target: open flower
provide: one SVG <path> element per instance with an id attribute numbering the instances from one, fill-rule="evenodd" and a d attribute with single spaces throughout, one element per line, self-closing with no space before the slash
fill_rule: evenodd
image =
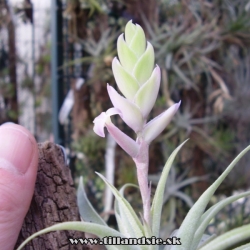
<path id="1" fill-rule="evenodd" d="M 102 112 L 101 114 L 94 119 L 93 124 L 94 122 L 94 127 L 93 129 L 95 133 L 101 137 L 105 137 L 104 128 L 105 126 L 110 124 L 112 123 L 110 117 L 111 116 L 117 114 L 121 115 L 122 117 L 122 113 L 117 109 L 115 108 L 111 108 L 106 111 L 107 112 Z"/>
<path id="2" fill-rule="evenodd" d="M 94 127 L 93 129 L 95 133 L 102 137 L 105 137 L 104 128 L 105 127 L 106 127 L 108 131 L 115 140 L 121 147 L 125 151 L 132 157 L 136 157 L 139 151 L 139 147 L 135 141 L 129 137 L 113 124 L 110 118 L 111 115 L 119 114 L 122 118 L 122 114 L 118 109 L 114 108 L 111 108 L 105 112 L 102 112 L 99 116 L 94 119 L 93 124 L 94 122 Z"/>

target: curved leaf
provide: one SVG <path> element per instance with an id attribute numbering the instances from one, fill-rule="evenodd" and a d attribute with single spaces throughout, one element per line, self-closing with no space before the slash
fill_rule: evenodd
<path id="1" fill-rule="evenodd" d="M 245 241 L 246 240 L 250 240 L 250 224 L 237 228 L 232 230 L 222 235 L 217 237 L 204 246 L 205 247 L 200 248 L 200 250 L 221 250 L 232 249 L 233 246 L 240 243 Z"/>
<path id="2" fill-rule="evenodd" d="M 243 250 L 250 249 L 250 243 L 248 243 L 246 244 L 241 246 L 234 249 L 235 250 Z"/>
<path id="3" fill-rule="evenodd" d="M 116 198 L 118 203 L 119 203 L 119 206 L 126 215 L 126 216 L 129 220 L 133 230 L 133 237 L 138 238 L 143 237 L 144 235 L 143 229 L 142 225 L 134 211 L 130 204 L 127 201 L 119 192 L 114 186 L 107 181 L 105 177 L 100 174 L 96 172 L 96 173 L 111 189 L 111 190 Z M 121 213 L 121 210 L 120 211 Z"/>
<path id="4" fill-rule="evenodd" d="M 119 231 L 124 234 L 124 235 L 128 237 L 132 237 L 131 232 L 133 232 L 133 228 L 132 228 L 131 224 L 126 215 L 127 214 L 123 212 L 119 202 L 118 202 L 116 198 L 115 203 L 115 215 L 117 220 L 118 228 L 119 226 Z M 126 184 L 122 186 L 122 187 L 119 191 L 123 198 L 124 196 L 124 191 L 126 187 L 130 186 L 137 187 L 136 185 L 132 184 Z"/>
<path id="5" fill-rule="evenodd" d="M 182 244 L 186 249 L 191 249 L 192 240 L 196 231 L 199 226 L 199 222 L 202 215 L 209 201 L 216 190 L 222 182 L 234 167 L 239 160 L 250 150 L 250 146 L 249 146 L 243 150 L 233 161 L 220 176 L 201 196 L 198 200 L 189 211 L 178 231 L 177 237 L 182 239 L 181 240 Z M 179 246 L 173 246 L 171 250 L 176 249 L 181 249 L 177 247 Z"/>
<path id="6" fill-rule="evenodd" d="M 245 197 L 250 195 L 250 191 L 248 191 L 240 194 L 229 197 L 221 201 L 214 205 L 202 215 L 201 220 L 200 218 L 199 226 L 196 231 L 192 244 L 192 249 L 196 249 L 200 241 L 202 236 L 210 222 L 218 212 L 226 206 L 230 204 L 238 199 Z"/>
<path id="7" fill-rule="evenodd" d="M 42 230 L 34 234 L 29 237 L 19 246 L 17 250 L 21 250 L 27 243 L 36 237 L 40 235 L 54 231 L 61 230 L 71 230 L 85 232 L 90 233 L 96 235 L 101 238 L 108 237 L 106 236 L 117 237 L 126 238 L 126 237 L 117 231 L 113 229 L 106 226 L 100 225 L 94 223 L 82 222 L 62 222 L 64 223 L 57 224 Z M 108 250 L 120 250 L 118 249 L 127 250 L 140 250 L 139 246 L 133 245 L 128 246 L 124 245 L 114 246 L 107 245 Z"/>
<path id="8" fill-rule="evenodd" d="M 123 206 L 116 199 L 115 202 L 115 213 L 120 232 L 129 238 L 135 238 L 135 235 L 133 226 L 130 219 L 127 215 L 126 211 L 124 211 Z M 124 196 L 124 190 L 129 186 L 135 187 L 137 188 L 139 187 L 133 184 L 126 184 L 122 186 L 122 187 L 119 191 L 123 198 Z M 140 248 L 142 250 L 156 250 L 155 246 L 151 246 L 141 245 Z M 143 226 L 145 234 L 145 237 L 151 237 L 152 235 L 148 236 L 146 231 L 145 233 L 145 226 Z"/>
<path id="9" fill-rule="evenodd" d="M 107 226 L 107 225 L 104 220 L 100 217 L 91 204 L 88 199 L 84 189 L 83 183 L 83 179 L 84 178 L 80 177 L 79 184 L 77 192 L 77 203 L 79 210 L 81 218 L 86 222 L 96 223 L 97 224 Z"/>
<path id="10" fill-rule="evenodd" d="M 128 229 L 128 226 L 124 225 L 124 224 L 121 218 L 119 209 L 118 208 L 116 204 L 115 205 L 115 215 L 118 226 L 118 228 L 121 233 L 127 237 L 130 237 L 131 231 L 132 230 Z"/>
<path id="11" fill-rule="evenodd" d="M 179 146 L 174 150 L 168 159 L 163 169 L 163 171 L 158 184 L 157 187 L 153 200 L 151 209 L 152 227 L 152 233 L 155 237 L 159 237 L 160 224 L 161 220 L 161 215 L 163 203 L 163 199 L 164 195 L 165 187 L 169 171 L 176 156 L 179 151 L 186 142 L 188 140 L 186 140 Z"/>

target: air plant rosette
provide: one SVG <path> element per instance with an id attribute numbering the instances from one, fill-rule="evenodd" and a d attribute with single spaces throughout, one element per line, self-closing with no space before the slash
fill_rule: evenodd
<path id="1" fill-rule="evenodd" d="M 169 172 L 175 157 L 186 141 L 176 148 L 167 160 L 158 183 L 155 194 L 151 203 L 151 187 L 148 181 L 149 145 L 166 127 L 171 121 L 180 106 L 181 102 L 176 103 L 147 123 L 148 116 L 156 101 L 159 90 L 161 74 L 159 66 L 155 65 L 154 58 L 154 50 L 151 44 L 146 41 L 144 31 L 140 26 L 129 21 L 125 28 L 125 34 L 120 35 L 117 42 L 118 58 L 114 58 L 112 64 L 113 73 L 121 95 L 111 86 L 107 83 L 107 91 L 114 107 L 100 114 L 94 121 L 94 132 L 101 137 L 105 137 L 104 128 L 106 127 L 108 132 L 120 146 L 126 152 L 131 156 L 136 166 L 138 183 L 143 205 L 143 214 L 139 217 L 124 196 L 124 190 L 129 184 L 124 185 L 119 191 L 100 173 L 96 173 L 111 189 L 115 197 L 115 214 L 119 231 L 109 227 L 93 208 L 88 199 L 84 190 L 81 177 L 77 195 L 82 222 L 65 222 L 49 227 L 38 232 L 29 237 L 18 249 L 22 248 L 28 241 L 42 234 L 57 230 L 76 230 L 96 235 L 101 238 L 113 237 L 141 239 L 145 238 L 152 239 L 160 238 L 161 217 L 165 187 Z M 220 176 L 201 196 L 191 208 L 180 227 L 170 235 L 177 245 L 167 245 L 162 249 L 169 250 L 180 249 L 193 250 L 197 249 L 206 250 L 216 249 L 220 250 L 228 248 L 250 239 L 250 225 L 242 226 L 217 237 L 204 234 L 209 223 L 222 208 L 240 198 L 250 195 L 250 191 L 235 195 L 227 198 L 214 205 L 206 211 L 205 210 L 214 192 L 240 159 L 250 149 L 248 145 L 235 159 Z M 124 245 L 107 244 L 106 249 L 111 250 L 115 249 L 134 250 L 156 250 L 160 248 L 158 244 Z M 136 140 L 129 137 L 113 124 L 111 119 L 112 115 L 118 115 L 136 133 Z M 249 243 L 242 248 L 250 247 Z"/>

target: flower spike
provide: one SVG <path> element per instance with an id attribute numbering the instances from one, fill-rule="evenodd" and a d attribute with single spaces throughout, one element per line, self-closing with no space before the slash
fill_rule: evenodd
<path id="1" fill-rule="evenodd" d="M 137 171 L 138 182 L 142 198 L 144 214 L 143 221 L 150 226 L 151 221 L 150 206 L 150 195 L 151 191 L 148 184 L 148 173 L 149 153 L 148 151 L 149 145 L 165 128 L 170 122 L 180 105 L 180 102 L 171 106 L 171 107 L 146 124 L 147 118 L 155 103 L 159 91 L 161 76 L 159 65 L 155 65 L 155 58 L 153 46 L 146 39 L 145 34 L 141 26 L 133 23 L 130 20 L 125 27 L 125 34 L 121 34 L 118 39 L 117 44 L 118 57 L 113 58 L 112 67 L 114 77 L 119 89 L 123 96 L 118 93 L 113 87 L 108 84 L 107 89 L 109 96 L 114 108 L 102 113 L 94 121 L 95 125 L 93 130 L 100 136 L 105 137 L 104 130 L 105 126 L 110 134 L 115 140 L 133 159 L 136 165 Z M 136 141 L 125 134 L 111 122 L 110 115 L 119 114 L 123 120 L 137 135 Z"/>

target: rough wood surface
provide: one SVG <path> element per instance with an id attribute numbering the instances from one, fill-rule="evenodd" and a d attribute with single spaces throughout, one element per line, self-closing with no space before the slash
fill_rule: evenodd
<path id="1" fill-rule="evenodd" d="M 61 222 L 70 221 L 80 221 L 79 213 L 76 200 L 76 193 L 70 171 L 64 160 L 64 155 L 60 146 L 49 142 L 38 144 L 39 150 L 39 159 L 38 172 L 33 199 L 32 200 L 30 208 L 25 218 L 16 246 L 19 246 L 27 237 L 36 232 L 47 227 Z M 41 236 L 34 239 L 23 248 L 26 250 L 47 250 L 90 249 L 86 246 L 80 245 L 70 245 L 68 238 L 84 238 L 84 233 L 76 231 L 56 231 Z"/>

